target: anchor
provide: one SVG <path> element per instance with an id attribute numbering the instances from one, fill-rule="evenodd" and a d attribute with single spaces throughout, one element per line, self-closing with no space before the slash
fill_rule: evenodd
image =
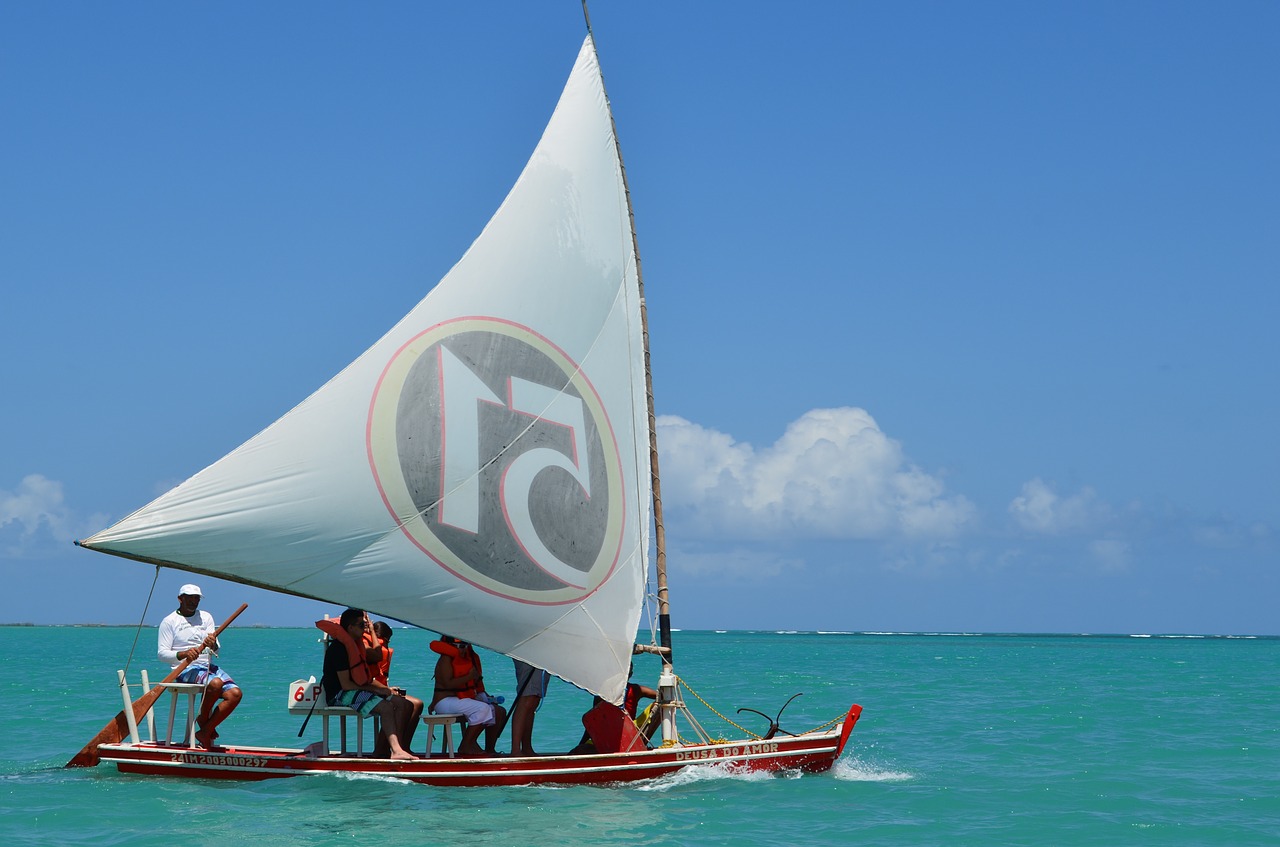
<path id="1" fill-rule="evenodd" d="M 792 695 L 786 702 L 773 719 L 766 714 L 754 709 L 744 707 L 737 710 L 739 714 L 745 711 L 759 715 L 769 721 L 769 728 L 766 734 L 762 736 L 763 741 L 773 738 L 779 731 L 789 736 L 795 737 L 795 734 L 781 728 L 779 723 L 782 712 L 789 706 L 792 701 L 803 694 L 803 692 Z"/>

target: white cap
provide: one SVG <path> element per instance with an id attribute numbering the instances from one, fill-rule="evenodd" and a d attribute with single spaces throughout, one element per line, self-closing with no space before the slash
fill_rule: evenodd
<path id="1" fill-rule="evenodd" d="M 180 588 L 179 595 L 194 596 L 202 597 L 202 592 L 198 586 L 194 584 L 185 584 Z"/>

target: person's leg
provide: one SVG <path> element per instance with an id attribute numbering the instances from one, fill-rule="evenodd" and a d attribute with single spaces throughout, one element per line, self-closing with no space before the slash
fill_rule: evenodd
<path id="1" fill-rule="evenodd" d="M 540 697 L 536 695 L 526 695 L 518 698 L 513 706 L 511 718 L 512 736 L 512 756 L 533 756 L 537 755 L 532 746 L 532 733 L 534 717 Z"/>
<path id="2" fill-rule="evenodd" d="M 401 742 L 405 732 L 405 727 L 410 710 L 408 703 L 402 697 L 392 697 L 383 700 L 374 710 L 379 716 L 382 722 L 383 731 L 389 750 L 387 758 L 394 760 L 409 760 L 415 757 L 407 751 Z"/>
<path id="3" fill-rule="evenodd" d="M 404 698 L 409 704 L 410 710 L 403 744 L 406 749 L 411 749 L 412 740 L 419 724 L 424 708 L 424 704 L 422 700 L 416 697 L 405 695 Z"/>
<path id="4" fill-rule="evenodd" d="M 501 705 L 493 704 L 494 724 L 485 728 L 486 743 L 485 748 L 486 755 L 497 755 L 496 745 L 508 720 L 508 713 Z"/>
<path id="5" fill-rule="evenodd" d="M 457 749 L 457 755 L 463 757 L 479 757 L 485 755 L 485 751 L 481 749 L 478 743 L 479 736 L 487 728 L 482 725 L 471 723 L 464 730 L 461 741 Z"/>
<path id="6" fill-rule="evenodd" d="M 211 677 L 207 681 L 200 711 L 196 722 L 202 727 L 209 721 L 212 713 L 222 695 L 223 681 L 215 677 Z"/>
<path id="7" fill-rule="evenodd" d="M 211 747 L 219 734 L 216 729 L 234 710 L 239 704 L 242 698 L 242 690 L 234 684 L 228 685 L 220 678 L 214 677 L 207 684 L 200 714 L 197 718 L 198 730 L 195 737 L 199 744 L 207 748 Z"/>
<path id="8" fill-rule="evenodd" d="M 221 691 L 221 698 L 206 721 L 202 725 L 203 732 L 210 733 L 215 739 L 218 734 L 214 729 L 223 722 L 239 704 L 242 698 L 242 690 L 237 686 L 226 687 L 224 684 Z"/>

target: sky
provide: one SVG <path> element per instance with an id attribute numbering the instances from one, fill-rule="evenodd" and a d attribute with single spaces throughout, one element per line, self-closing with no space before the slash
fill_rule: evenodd
<path id="1" fill-rule="evenodd" d="M 1280 52 L 1280 6 L 1269 2 L 653 3 L 597 1 L 590 13 L 631 187 L 649 310 L 674 626 L 692 629 L 1280 634 L 1280 331 Z M 585 33 L 579 3 L 11 3 L 0 5 L 0 564 L 0 622 L 155 624 L 186 576 L 75 548 L 71 542 L 109 525 L 237 447 L 337 373 L 410 309 L 467 249 L 514 182 L 545 125 Z M 329 607 L 201 577 L 214 617 L 248 601 L 243 623 L 304 626 Z"/>

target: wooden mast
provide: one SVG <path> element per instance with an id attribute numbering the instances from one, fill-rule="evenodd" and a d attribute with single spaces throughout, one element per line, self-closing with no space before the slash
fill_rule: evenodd
<path id="1" fill-rule="evenodd" d="M 661 655 L 665 665 L 671 665 L 671 636 L 669 596 L 666 569 L 665 534 L 662 504 L 654 398 L 650 358 L 649 334 L 643 278 L 630 191 L 616 126 L 611 107 L 608 111 L 621 173 L 636 265 L 643 346 L 649 437 L 651 480 L 655 532 L 657 595 L 659 618 L 659 642 L 664 651 Z M 586 0 L 581 0 L 588 34 L 595 50 L 595 43 Z M 608 96 L 601 71 L 601 83 L 608 105 Z"/>

